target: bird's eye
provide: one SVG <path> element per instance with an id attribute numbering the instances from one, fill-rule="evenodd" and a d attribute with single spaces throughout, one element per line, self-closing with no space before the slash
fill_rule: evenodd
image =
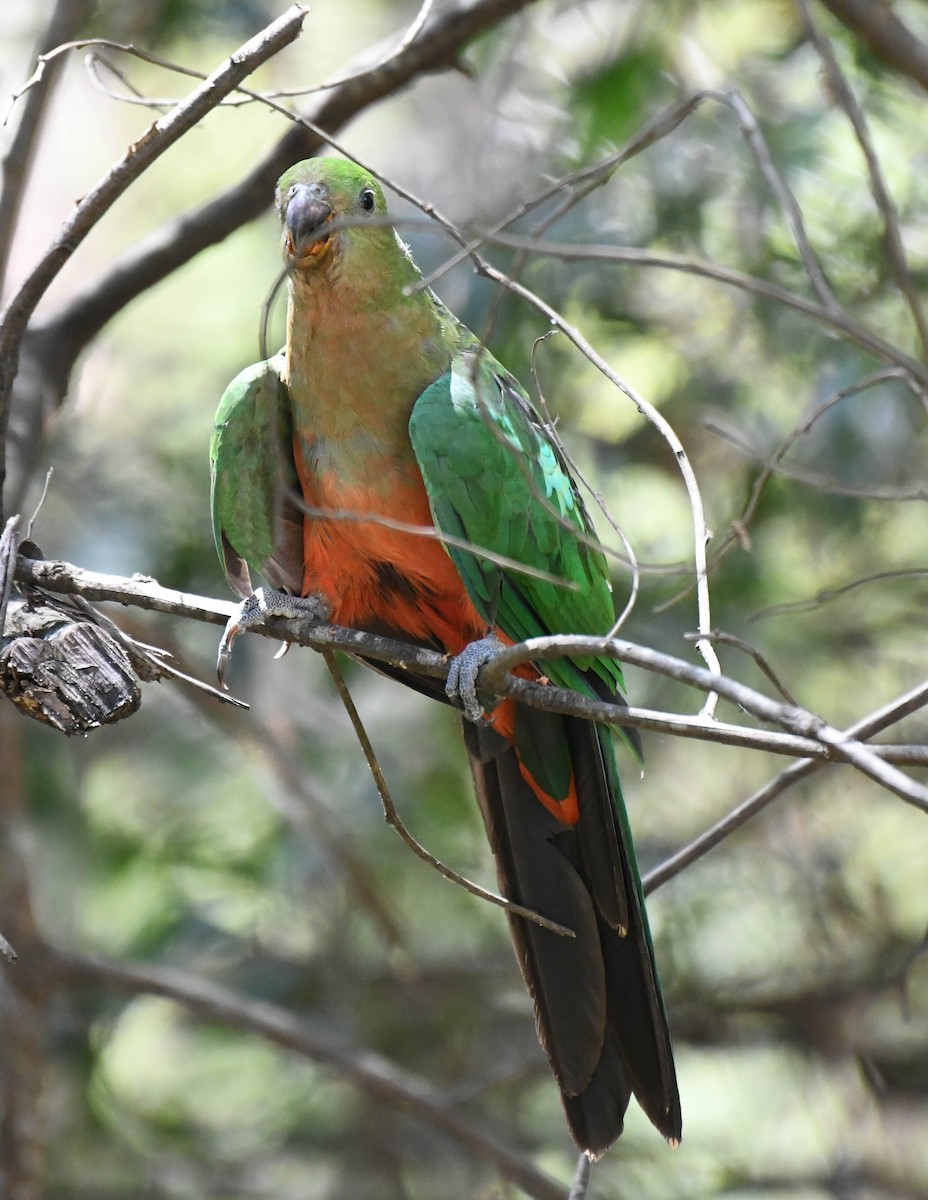
<path id="1" fill-rule="evenodd" d="M 362 191 L 359 198 L 359 202 L 362 210 L 368 213 L 373 212 L 375 207 L 375 193 L 369 188 Z"/>

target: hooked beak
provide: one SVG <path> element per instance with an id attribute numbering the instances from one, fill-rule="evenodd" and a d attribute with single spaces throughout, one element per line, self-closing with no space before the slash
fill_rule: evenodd
<path id="1" fill-rule="evenodd" d="M 326 234 L 324 227 L 332 221 L 334 213 L 323 186 L 316 184 L 295 184 L 287 201 L 284 222 L 286 232 L 285 251 L 289 266 L 304 268 L 317 262 L 329 247 L 332 241 L 332 233 Z"/>

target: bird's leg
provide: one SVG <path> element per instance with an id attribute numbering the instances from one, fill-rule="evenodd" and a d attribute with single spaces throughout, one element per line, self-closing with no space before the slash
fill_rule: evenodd
<path id="1" fill-rule="evenodd" d="M 259 587 L 241 603 L 226 625 L 218 648 L 217 672 L 220 682 L 224 685 L 225 672 L 235 639 L 251 625 L 262 622 L 269 617 L 279 617 L 291 619 L 304 619 L 317 623 L 327 622 L 331 615 L 331 605 L 321 594 L 315 593 L 305 597 L 299 597 L 271 588 Z"/>
<path id="2" fill-rule="evenodd" d="M 463 711 L 464 715 L 473 722 L 481 721 L 487 710 L 477 693 L 476 680 L 480 669 L 498 656 L 505 646 L 495 635 L 491 634 L 467 645 L 461 653 L 453 658 L 450 664 L 445 690 L 448 699 Z"/>

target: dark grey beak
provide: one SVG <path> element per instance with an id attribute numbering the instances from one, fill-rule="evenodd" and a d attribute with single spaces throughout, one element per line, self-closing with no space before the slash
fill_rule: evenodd
<path id="1" fill-rule="evenodd" d="M 302 256 L 313 244 L 327 236 L 323 231 L 323 225 L 333 216 L 333 209 L 327 198 L 325 188 L 320 184 L 295 184 L 286 202 L 285 217 L 285 224 L 291 248 L 291 253 L 298 257 Z"/>

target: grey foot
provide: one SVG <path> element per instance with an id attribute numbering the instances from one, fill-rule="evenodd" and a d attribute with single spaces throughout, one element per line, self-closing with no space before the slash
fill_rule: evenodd
<path id="1" fill-rule="evenodd" d="M 226 624 L 218 649 L 217 672 L 221 684 L 225 686 L 225 672 L 235 639 L 251 625 L 263 622 L 267 617 L 278 617 L 296 619 L 303 618 L 316 622 L 326 622 L 331 615 L 331 606 L 321 595 L 315 594 L 305 597 L 298 597 L 270 588 L 259 587 L 239 605 L 238 609 Z"/>
<path id="2" fill-rule="evenodd" d="M 492 634 L 467 645 L 463 651 L 451 661 L 449 672 L 445 687 L 446 694 L 451 702 L 460 707 L 467 718 L 474 722 L 478 722 L 484 717 L 486 709 L 477 694 L 476 681 L 480 669 L 495 658 L 505 648 L 502 642 Z"/>

